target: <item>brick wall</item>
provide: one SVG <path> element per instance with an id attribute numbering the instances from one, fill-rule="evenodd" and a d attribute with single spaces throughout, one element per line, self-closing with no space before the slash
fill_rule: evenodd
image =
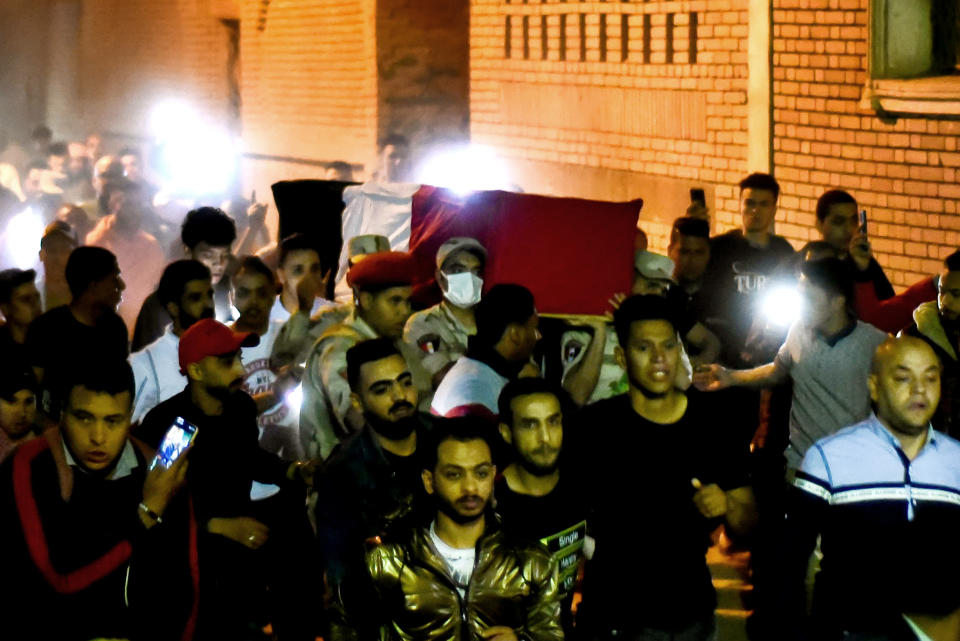
<path id="1" fill-rule="evenodd" d="M 473 141 L 493 145 L 507 158 L 521 186 L 530 191 L 608 199 L 644 197 L 647 202 L 641 220 L 654 248 L 664 250 L 670 222 L 689 205 L 689 187 L 704 186 L 718 228 L 734 226 L 737 207 L 731 184 L 739 181 L 747 170 L 748 0 L 727 0 L 618 3 L 547 0 L 530 4 L 506 0 L 471 0 L 471 130 Z"/>
<path id="2" fill-rule="evenodd" d="M 46 44 L 51 11 L 48 3 L 40 0 L 6 0 L 0 3 L 0 40 L 3 50 L 0 61 L 0 129 L 14 141 L 20 141 L 28 137 L 31 129 L 42 122 L 45 111 L 47 90 L 46 79 L 49 50 Z"/>
<path id="3" fill-rule="evenodd" d="M 342 160 L 365 164 L 371 162 L 375 151 L 377 103 L 376 105 L 375 0 L 243 0 L 241 20 L 242 91 L 243 101 L 242 115 L 244 144 L 248 152 L 287 158 L 326 161 Z M 315 177 L 319 169 L 315 167 L 309 171 Z"/>
<path id="4" fill-rule="evenodd" d="M 468 136 L 469 108 L 469 0 L 378 0 L 376 36 L 378 80 L 378 136 L 399 132 L 411 141 L 414 161 L 433 144 L 464 139 Z"/>
<path id="5" fill-rule="evenodd" d="M 867 0 L 774 0 L 774 141 L 776 174 L 783 187 L 778 231 L 798 243 L 814 237 L 815 199 L 828 188 L 848 189 L 869 212 L 872 243 L 878 259 L 896 285 L 906 285 L 939 270 L 942 258 L 960 246 L 960 188 L 956 184 L 959 161 L 960 122 L 955 119 L 902 117 L 893 121 L 880 119 L 874 111 L 859 104 L 867 73 Z"/>
<path id="6" fill-rule="evenodd" d="M 211 118 L 222 120 L 228 118 L 227 38 L 225 28 L 211 9 L 211 0 L 171 0 L 161 3 L 154 0 L 84 0 L 79 27 L 77 117 L 87 128 L 138 136 L 146 135 L 151 108 L 159 101 L 171 97 L 183 97 L 197 109 Z"/>

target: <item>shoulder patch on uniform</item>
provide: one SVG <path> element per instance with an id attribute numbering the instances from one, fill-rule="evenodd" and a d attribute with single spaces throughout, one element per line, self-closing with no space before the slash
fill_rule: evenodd
<path id="1" fill-rule="evenodd" d="M 436 334 L 426 334 L 417 339 L 417 345 L 422 351 L 428 354 L 436 353 L 440 349 L 441 343 L 441 338 Z"/>

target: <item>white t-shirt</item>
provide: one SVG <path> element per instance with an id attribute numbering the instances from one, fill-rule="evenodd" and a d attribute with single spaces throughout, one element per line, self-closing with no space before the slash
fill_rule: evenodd
<path id="1" fill-rule="evenodd" d="M 498 397 L 509 380 L 499 374 L 486 363 L 464 356 L 458 359 L 444 377 L 435 392 L 430 410 L 432 414 L 445 417 L 470 416 L 481 416 L 496 417 L 498 413 Z"/>
<path id="2" fill-rule="evenodd" d="M 436 550 L 444 561 L 452 577 L 457 585 L 457 589 L 461 597 L 464 597 L 474 569 L 476 549 L 473 547 L 465 549 L 454 548 L 442 541 L 435 531 L 435 522 L 431 524 L 429 533 Z"/>
<path id="3" fill-rule="evenodd" d="M 187 383 L 187 378 L 180 371 L 178 351 L 179 339 L 172 331 L 172 325 L 168 325 L 163 335 L 155 341 L 129 356 L 129 361 L 135 378 L 135 399 L 132 423 L 140 423 L 148 412 L 162 402 L 183 391 Z"/>
<path id="4" fill-rule="evenodd" d="M 282 401 L 258 415 L 258 422 L 261 448 L 278 455 L 285 460 L 297 460 L 303 458 L 298 436 L 299 406 L 292 407 L 290 403 Z M 244 391 L 252 395 L 267 391 L 271 388 L 277 377 L 270 366 L 270 355 L 275 341 L 283 325 L 282 321 L 270 321 L 267 332 L 260 337 L 260 343 L 253 347 L 242 347 L 241 357 L 246 373 L 243 386 Z M 251 490 L 251 500 L 256 501 L 270 497 L 279 492 L 279 487 L 272 484 L 264 484 L 254 481 Z"/>
<path id="5" fill-rule="evenodd" d="M 261 447 L 291 461 L 303 458 L 298 436 L 299 408 L 298 404 L 281 401 L 265 411 L 258 416 Z M 242 348 L 241 356 L 246 373 L 243 388 L 247 393 L 254 395 L 270 390 L 277 377 L 270 365 L 270 357 L 274 343 L 283 325 L 281 321 L 270 321 L 267 332 L 260 339 L 258 346 Z"/>

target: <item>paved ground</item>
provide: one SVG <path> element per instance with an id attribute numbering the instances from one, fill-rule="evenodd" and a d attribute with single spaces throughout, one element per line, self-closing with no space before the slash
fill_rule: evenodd
<path id="1" fill-rule="evenodd" d="M 708 550 L 707 559 L 713 578 L 713 583 L 717 593 L 718 604 L 717 613 L 717 641 L 747 641 L 746 620 L 750 613 L 749 605 L 753 587 L 749 581 L 749 552 L 726 552 L 719 546 L 715 545 Z"/>

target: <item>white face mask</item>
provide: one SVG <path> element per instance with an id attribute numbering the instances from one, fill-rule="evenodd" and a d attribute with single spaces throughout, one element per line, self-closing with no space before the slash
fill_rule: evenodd
<path id="1" fill-rule="evenodd" d="M 472 308 L 480 301 L 483 284 L 483 279 L 470 272 L 464 272 L 456 274 L 446 275 L 447 286 L 444 290 L 444 296 L 449 302 L 458 307 L 465 308 Z"/>

